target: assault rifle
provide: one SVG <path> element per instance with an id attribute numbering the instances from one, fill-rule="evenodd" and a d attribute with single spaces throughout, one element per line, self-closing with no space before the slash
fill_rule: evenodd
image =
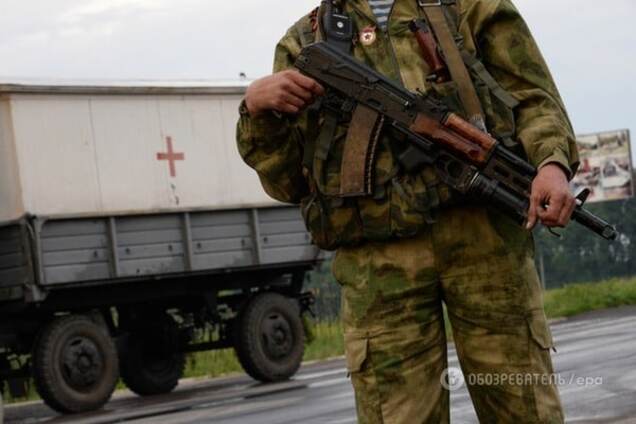
<path id="1" fill-rule="evenodd" d="M 305 47 L 294 64 L 302 73 L 316 80 L 326 88 L 327 94 L 322 101 L 330 103 L 327 107 L 340 109 L 343 114 L 365 111 L 362 115 L 369 116 L 369 111 L 380 119 L 369 124 L 396 130 L 411 146 L 400 157 L 401 162 L 408 168 L 414 169 L 425 164 L 433 166 L 442 181 L 459 193 L 480 199 L 490 206 L 502 211 L 521 223 L 526 222 L 532 181 L 537 174 L 536 168 L 515 154 L 490 135 L 481 131 L 448 109 L 443 103 L 429 95 L 410 92 L 351 56 L 322 41 Z M 572 216 L 574 220 L 607 240 L 616 240 L 617 232 L 613 226 L 583 208 L 590 192 L 585 189 L 577 198 L 577 206 Z"/>

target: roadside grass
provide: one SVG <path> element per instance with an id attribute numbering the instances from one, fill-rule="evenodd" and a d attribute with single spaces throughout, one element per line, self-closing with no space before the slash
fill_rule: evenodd
<path id="1" fill-rule="evenodd" d="M 546 313 L 549 318 L 569 317 L 586 312 L 628 305 L 636 305 L 636 278 L 630 279 L 613 279 L 599 283 L 587 284 L 572 284 L 558 289 L 548 290 L 544 295 Z"/>
<path id="2" fill-rule="evenodd" d="M 344 345 L 340 321 L 326 322 L 313 322 L 305 319 L 305 327 L 307 335 L 307 342 L 305 348 L 304 361 L 309 361 L 325 359 L 343 355 Z M 184 376 L 188 378 L 203 377 L 219 377 L 243 372 L 232 348 L 214 351 L 200 352 L 189 355 Z"/>
<path id="3" fill-rule="evenodd" d="M 344 342 L 342 325 L 338 319 L 333 321 L 313 323 L 306 324 L 306 330 L 308 334 L 308 342 L 305 348 L 304 361 L 312 361 L 325 359 L 340 356 L 344 354 Z"/>
<path id="4" fill-rule="evenodd" d="M 213 351 L 197 352 L 188 356 L 184 377 L 188 378 L 195 377 L 219 377 L 242 372 L 242 369 L 232 348 Z"/>

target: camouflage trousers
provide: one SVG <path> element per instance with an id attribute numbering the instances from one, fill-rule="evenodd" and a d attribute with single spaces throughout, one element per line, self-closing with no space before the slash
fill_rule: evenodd
<path id="1" fill-rule="evenodd" d="M 360 247 L 339 249 L 333 263 L 334 275 L 343 287 L 342 317 L 344 325 L 347 364 L 355 391 L 358 419 L 362 424 L 386 424 L 449 423 L 449 392 L 442 384 L 443 373 L 447 367 L 447 342 L 444 325 L 444 303 L 452 326 L 454 342 L 468 389 L 481 423 L 563 423 L 563 415 L 558 392 L 552 377 L 553 370 L 550 355 L 553 342 L 543 309 L 542 291 L 533 260 L 533 242 L 530 235 L 509 219 L 477 207 L 446 209 L 429 230 L 415 238 L 382 243 L 369 243 Z"/>

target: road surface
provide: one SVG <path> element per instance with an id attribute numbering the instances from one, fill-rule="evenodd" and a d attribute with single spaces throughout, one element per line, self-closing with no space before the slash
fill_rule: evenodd
<path id="1" fill-rule="evenodd" d="M 102 411 L 66 417 L 56 415 L 40 402 L 5 407 L 5 423 L 58 423 L 91 424 L 122 422 L 138 424 L 187 424 L 202 423 L 229 424 L 350 424 L 356 423 L 353 393 L 345 371 L 343 358 L 319 363 L 305 365 L 293 380 L 271 385 L 258 384 L 244 376 L 212 380 L 186 381 L 172 394 L 143 399 L 126 392 L 118 393 Z M 610 423 L 619 424 L 636 423 L 636 306 L 597 312 L 552 324 L 552 328 L 558 350 L 554 355 L 555 365 L 560 380 L 560 390 L 568 422 L 574 424 Z M 465 386 L 451 392 L 452 423 L 467 424 L 478 423 Z M 459 367 L 455 352 L 452 346 L 449 351 L 450 367 Z"/>

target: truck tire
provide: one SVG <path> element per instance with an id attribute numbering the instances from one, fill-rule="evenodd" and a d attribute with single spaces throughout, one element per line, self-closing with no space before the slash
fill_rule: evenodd
<path id="1" fill-rule="evenodd" d="M 272 382 L 286 380 L 295 374 L 299 368 L 304 354 L 304 331 L 298 304 L 290 299 L 276 293 L 265 293 L 257 296 L 250 301 L 241 312 L 238 318 L 235 345 L 235 350 L 240 363 L 248 375 L 257 380 L 264 382 Z"/>
<path id="2" fill-rule="evenodd" d="M 176 388 L 184 373 L 186 361 L 185 355 L 176 351 L 175 347 L 178 342 L 178 328 L 172 317 L 163 314 L 160 319 L 155 319 L 153 326 L 142 333 L 135 332 L 130 335 L 129 340 L 121 360 L 121 373 L 122 379 L 129 389 L 140 396 L 146 396 L 170 393 Z"/>
<path id="3" fill-rule="evenodd" d="M 78 315 L 69 315 L 57 318 L 43 328 L 36 342 L 32 356 L 34 381 L 37 391 L 46 404 L 56 411 L 63 413 L 72 413 L 96 410 L 102 407 L 111 397 L 119 377 L 118 358 L 116 347 L 107 330 L 86 316 Z"/>

